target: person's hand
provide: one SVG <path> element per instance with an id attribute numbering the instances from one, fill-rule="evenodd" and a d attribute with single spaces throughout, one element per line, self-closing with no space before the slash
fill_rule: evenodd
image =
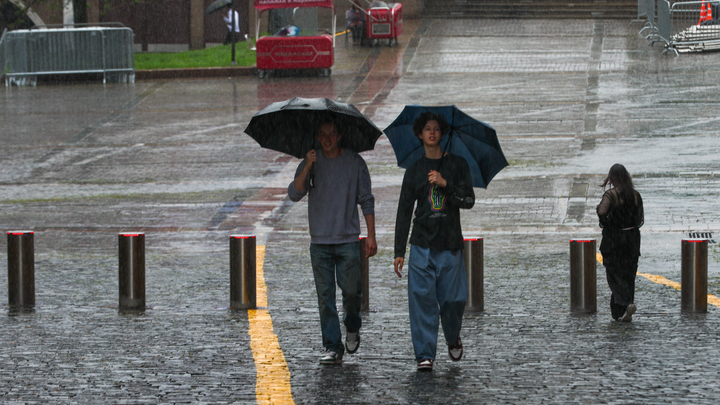
<path id="1" fill-rule="evenodd" d="M 394 263 L 394 268 L 395 272 L 399 278 L 403 278 L 401 273 L 404 262 L 404 258 L 402 257 L 396 257 Z"/>
<path id="2" fill-rule="evenodd" d="M 432 169 L 428 175 L 428 179 L 430 183 L 431 184 L 436 185 L 440 187 L 444 187 L 447 186 L 447 182 L 438 171 L 433 170 Z"/>
<path id="3" fill-rule="evenodd" d="M 365 250 L 365 254 L 366 258 L 368 258 L 374 256 L 377 252 L 377 244 L 375 236 L 374 235 L 372 236 L 368 236 L 366 241 Z"/>
<path id="4" fill-rule="evenodd" d="M 317 155 L 315 150 L 311 149 L 306 155 L 305 160 L 306 158 L 306 167 L 310 167 L 315 163 L 317 159 Z"/>

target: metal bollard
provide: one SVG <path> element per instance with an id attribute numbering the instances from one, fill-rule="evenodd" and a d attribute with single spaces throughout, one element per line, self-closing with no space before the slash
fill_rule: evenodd
<path id="1" fill-rule="evenodd" d="M 584 313 L 595 313 L 597 309 L 596 248 L 596 240 L 570 240 L 570 306 L 571 312 Z"/>
<path id="2" fill-rule="evenodd" d="M 369 311 L 369 258 L 366 257 L 366 247 L 367 237 L 360 237 L 359 243 L 360 249 L 360 262 L 361 280 L 362 290 L 361 311 Z"/>
<path id="3" fill-rule="evenodd" d="M 32 308 L 35 304 L 34 258 L 34 231 L 9 231 L 7 235 L 8 263 L 8 303 L 10 307 L 19 308 Z"/>
<path id="4" fill-rule="evenodd" d="M 118 238 L 119 240 L 119 310 L 144 310 L 146 305 L 145 286 L 145 233 L 121 233 Z"/>
<path id="5" fill-rule="evenodd" d="M 257 299 L 256 288 L 256 236 L 230 235 L 230 308 L 235 310 L 238 309 L 252 309 L 256 308 Z"/>
<path id="6" fill-rule="evenodd" d="M 477 239 L 464 239 L 464 252 L 463 252 L 468 284 L 468 299 L 465 308 L 466 311 L 476 311 L 480 312 L 484 311 L 484 253 L 483 238 Z"/>
<path id="7" fill-rule="evenodd" d="M 682 240 L 681 247 L 682 254 L 681 263 L 681 311 L 691 313 L 703 313 L 707 312 L 707 298 L 708 240 Z"/>

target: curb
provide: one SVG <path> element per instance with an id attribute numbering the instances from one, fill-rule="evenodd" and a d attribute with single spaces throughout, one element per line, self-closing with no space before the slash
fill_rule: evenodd
<path id="1" fill-rule="evenodd" d="M 135 80 L 177 79 L 180 78 L 202 78 L 225 77 L 252 76 L 256 74 L 256 66 L 249 67 L 224 67 L 202 68 L 174 69 L 162 69 L 140 70 L 135 70 Z"/>

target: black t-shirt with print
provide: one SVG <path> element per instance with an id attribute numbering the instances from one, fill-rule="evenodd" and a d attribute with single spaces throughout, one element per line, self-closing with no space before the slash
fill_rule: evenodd
<path id="1" fill-rule="evenodd" d="M 423 157 L 411 165 L 405 172 L 397 212 L 395 232 L 395 257 L 404 257 L 414 207 L 417 202 L 414 214 L 413 227 L 410 243 L 417 246 L 437 250 L 454 250 L 464 248 L 459 209 L 469 209 L 474 205 L 475 197 L 469 167 L 464 158 L 448 153 L 441 159 L 430 159 Z M 448 183 L 444 188 L 431 185 L 428 180 L 430 170 L 437 170 Z"/>

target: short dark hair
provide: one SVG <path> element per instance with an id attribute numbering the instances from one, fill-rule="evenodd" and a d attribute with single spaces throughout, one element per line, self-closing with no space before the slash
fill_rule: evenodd
<path id="1" fill-rule="evenodd" d="M 335 117 L 329 114 L 324 114 L 319 116 L 316 122 L 316 126 L 315 131 L 316 135 L 320 133 L 320 128 L 324 125 L 329 124 L 333 124 L 335 127 L 338 134 L 341 134 L 340 126 L 337 121 L 339 121 Z"/>
<path id="2" fill-rule="evenodd" d="M 418 116 L 415 120 L 413 124 L 413 130 L 415 135 L 418 136 L 422 133 L 423 129 L 428 122 L 433 120 L 437 121 L 440 127 L 441 135 L 445 135 L 448 131 L 450 129 L 443 115 L 431 112 L 424 112 Z"/>

